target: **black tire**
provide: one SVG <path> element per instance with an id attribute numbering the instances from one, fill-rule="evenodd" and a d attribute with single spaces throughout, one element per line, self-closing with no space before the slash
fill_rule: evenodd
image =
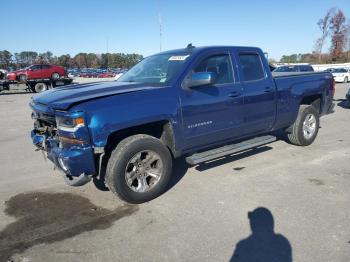
<path id="1" fill-rule="evenodd" d="M 315 107 L 314 106 L 306 105 L 300 105 L 299 110 L 299 112 L 297 118 L 292 127 L 292 128 L 291 132 L 287 134 L 289 140 L 292 144 L 300 146 L 307 146 L 313 143 L 318 133 L 319 125 L 319 114 Z M 315 129 L 313 133 L 310 137 L 307 137 L 304 133 L 303 128 L 304 122 L 307 120 L 305 119 L 311 115 L 314 116 L 315 120 Z"/>
<path id="2" fill-rule="evenodd" d="M 60 78 L 60 74 L 56 72 L 54 72 L 51 77 L 52 80 L 56 80 Z"/>
<path id="3" fill-rule="evenodd" d="M 348 77 L 345 77 L 344 79 L 344 83 L 347 83 L 348 81 Z"/>
<path id="4" fill-rule="evenodd" d="M 27 80 L 27 76 L 23 74 L 19 75 L 18 76 L 18 81 L 23 82 L 25 82 Z"/>
<path id="5" fill-rule="evenodd" d="M 147 202 L 161 195 L 165 190 L 172 173 L 172 157 L 167 147 L 162 144 L 160 140 L 148 135 L 139 134 L 128 137 L 121 141 L 113 151 L 108 162 L 106 172 L 105 180 L 109 189 L 122 200 L 134 204 Z M 162 162 L 162 172 L 157 183 L 146 192 L 135 192 L 129 187 L 126 181 L 126 170 L 130 161 L 140 152 L 145 151 L 146 150 L 150 150 L 158 154 Z"/>

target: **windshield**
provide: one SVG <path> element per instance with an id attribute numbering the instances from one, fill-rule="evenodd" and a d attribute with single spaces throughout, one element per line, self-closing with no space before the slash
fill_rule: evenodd
<path id="1" fill-rule="evenodd" d="M 189 56 L 189 53 L 175 53 L 171 54 L 161 54 L 148 57 L 143 60 L 137 64 L 128 71 L 117 80 L 119 82 L 137 82 L 144 83 L 157 84 L 164 85 L 170 82 L 179 71 L 182 67 L 186 60 Z"/>

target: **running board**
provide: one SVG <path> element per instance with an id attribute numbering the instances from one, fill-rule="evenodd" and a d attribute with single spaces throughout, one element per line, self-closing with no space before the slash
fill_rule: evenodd
<path id="1" fill-rule="evenodd" d="M 206 151 L 198 153 L 196 153 L 188 157 L 186 157 L 186 162 L 191 165 L 193 165 L 218 158 L 243 151 L 254 148 L 276 141 L 276 136 L 267 135 L 266 136 L 262 136 L 253 138 L 236 144 L 226 145 L 222 147 L 213 149 Z"/>

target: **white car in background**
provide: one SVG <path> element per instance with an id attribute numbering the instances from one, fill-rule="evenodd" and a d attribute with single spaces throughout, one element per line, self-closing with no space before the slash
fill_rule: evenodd
<path id="1" fill-rule="evenodd" d="M 335 82 L 340 82 L 347 83 L 350 79 L 350 69 L 346 68 L 336 68 L 331 72 L 334 78 Z"/>

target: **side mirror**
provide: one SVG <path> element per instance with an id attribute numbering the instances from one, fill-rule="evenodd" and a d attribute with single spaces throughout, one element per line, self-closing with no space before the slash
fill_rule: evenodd
<path id="1" fill-rule="evenodd" d="M 214 84 L 215 80 L 215 73 L 209 72 L 199 72 L 197 73 L 192 73 L 185 81 L 185 87 L 189 88 L 208 85 Z"/>

